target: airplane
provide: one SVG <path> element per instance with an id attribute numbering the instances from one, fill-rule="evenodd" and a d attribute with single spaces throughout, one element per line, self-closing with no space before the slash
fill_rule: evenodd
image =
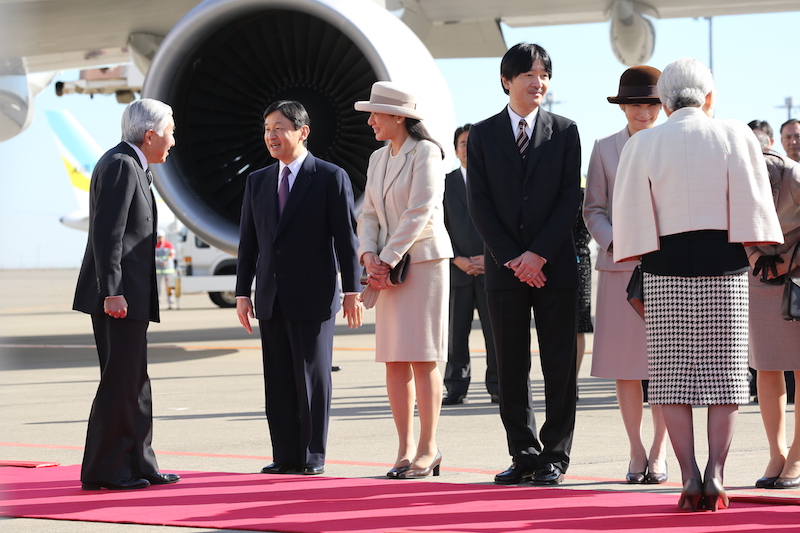
<path id="1" fill-rule="evenodd" d="M 611 47 L 623 64 L 645 63 L 653 51 L 655 18 L 699 17 L 800 10 L 798 0 L 496 0 L 490 3 L 471 0 L 153 0 L 0 0 L 0 140 L 15 136 L 31 122 L 34 96 L 50 71 L 135 64 L 146 76 L 140 90 L 135 83 L 113 85 L 110 80 L 86 79 L 69 87 L 78 90 L 109 90 L 124 102 L 136 93 L 172 104 L 182 139 L 154 175 L 157 189 L 179 219 L 207 242 L 234 254 L 238 244 L 238 220 L 245 179 L 250 170 L 270 164 L 261 139 L 262 109 L 279 97 L 303 101 L 314 120 L 308 146 L 315 154 L 344 168 L 350 175 L 356 197 L 364 190 L 368 156 L 379 146 L 352 107 L 354 101 L 367 99 L 373 81 L 392 80 L 407 86 L 420 96 L 420 107 L 430 110 L 426 124 L 436 137 L 449 138 L 455 117 L 447 85 L 432 58 L 501 56 L 506 50 L 500 23 L 513 27 L 610 21 Z"/>

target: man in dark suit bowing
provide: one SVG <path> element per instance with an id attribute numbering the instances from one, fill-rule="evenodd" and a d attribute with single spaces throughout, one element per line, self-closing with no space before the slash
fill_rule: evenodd
<path id="1" fill-rule="evenodd" d="M 147 370 L 147 332 L 149 321 L 159 322 L 159 313 L 155 264 L 157 216 L 155 201 L 150 185 L 152 180 L 149 165 L 164 162 L 170 149 L 175 143 L 172 110 L 168 105 L 153 99 L 142 99 L 131 104 L 125 109 L 122 119 L 122 142 L 104 154 L 95 167 L 90 183 L 90 218 L 87 245 L 77 284 L 73 308 L 91 315 L 101 370 L 101 379 L 90 413 L 81 474 L 82 488 L 86 490 L 106 489 L 140 489 L 150 485 L 176 483 L 180 478 L 176 474 L 160 474 L 152 447 L 152 419 L 151 388 Z"/>
<path id="2" fill-rule="evenodd" d="M 364 308 L 358 298 L 360 269 L 358 262 L 352 189 L 348 175 L 343 169 L 313 156 L 305 147 L 310 131 L 310 118 L 301 103 L 293 101 L 279 101 L 270 105 L 264 113 L 264 140 L 270 155 L 279 161 L 248 175 L 241 214 L 236 290 L 238 319 L 248 332 L 252 333 L 250 319 L 258 316 L 261 335 L 266 399 L 266 413 L 272 444 L 274 462 L 262 469 L 262 473 L 275 474 L 300 473 L 310 475 L 323 473 L 332 389 L 331 378 L 332 347 L 335 315 L 340 306 L 337 267 L 338 261 L 344 292 L 344 314 L 351 328 L 360 327 Z M 255 312 L 249 296 L 254 276 L 256 280 Z"/>
<path id="3" fill-rule="evenodd" d="M 461 166 L 446 176 L 444 202 L 445 224 L 453 246 L 454 256 L 451 261 L 448 358 L 444 380 L 447 393 L 442 401 L 443 405 L 456 405 L 465 402 L 471 378 L 471 364 L 469 350 L 469 337 L 472 327 L 474 309 L 477 307 L 487 353 L 487 369 L 485 375 L 485 386 L 493 403 L 499 403 L 497 365 L 484 283 L 484 244 L 473 224 L 468 211 L 466 182 L 467 178 L 467 142 L 471 123 L 456 129 L 454 136 L 455 152 Z"/>
<path id="4" fill-rule="evenodd" d="M 510 468 L 494 477 L 497 484 L 514 484 L 529 480 L 538 485 L 560 484 L 567 469 L 574 430 L 576 393 L 576 338 L 578 277 L 572 228 L 580 199 L 580 143 L 576 123 L 541 109 L 552 72 L 550 56 L 539 46 L 521 42 L 506 53 L 501 62 L 501 84 L 510 101 L 504 111 L 471 127 L 468 146 L 468 195 L 470 214 L 486 246 L 485 283 L 498 360 L 500 387 L 500 410 L 513 460 Z M 530 330 L 531 308 L 535 319 L 545 389 L 546 419 L 537 436 L 530 387 Z"/>

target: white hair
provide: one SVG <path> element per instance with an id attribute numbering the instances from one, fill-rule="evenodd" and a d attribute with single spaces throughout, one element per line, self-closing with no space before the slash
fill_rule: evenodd
<path id="1" fill-rule="evenodd" d="M 685 107 L 702 107 L 708 94 L 714 90 L 714 82 L 710 70 L 701 62 L 692 58 L 681 58 L 670 63 L 665 67 L 659 78 L 657 85 L 660 100 L 671 112 Z"/>
<path id="2" fill-rule="evenodd" d="M 148 130 L 154 130 L 160 137 L 163 133 L 169 122 L 169 118 L 173 115 L 172 108 L 163 102 L 153 99 L 143 98 L 128 105 L 122 115 L 122 140 L 138 146 L 142 144 L 145 134 Z"/>

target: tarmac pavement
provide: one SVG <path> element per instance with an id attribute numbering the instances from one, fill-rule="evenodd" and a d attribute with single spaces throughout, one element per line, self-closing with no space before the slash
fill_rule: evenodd
<path id="1" fill-rule="evenodd" d="M 257 331 L 250 337 L 239 324 L 234 310 L 217 308 L 204 293 L 182 296 L 179 310 L 162 310 L 162 322 L 149 327 L 149 370 L 152 382 L 154 414 L 154 446 L 162 471 L 186 470 L 254 473 L 272 461 L 265 415 L 260 345 Z M 80 464 L 88 414 L 98 381 L 99 372 L 89 316 L 70 310 L 77 270 L 0 270 L 0 402 L 3 407 L 0 460 L 56 461 L 64 465 Z M 395 458 L 397 440 L 385 391 L 383 366 L 374 362 L 374 312 L 368 312 L 364 327 L 350 331 L 339 315 L 334 343 L 334 388 L 325 476 L 340 477 L 383 477 Z M 586 354 L 579 377 L 580 396 L 571 466 L 562 487 L 576 489 L 633 490 L 675 494 L 676 504 L 680 488 L 680 469 L 669 447 L 669 483 L 662 485 L 627 485 L 628 446 L 615 398 L 614 381 L 590 377 L 592 334 L 588 334 Z M 473 380 L 466 405 L 443 407 L 437 438 L 444 458 L 439 482 L 491 484 L 494 475 L 511 464 L 497 405 L 491 403 L 484 386 L 485 356 L 479 322 L 474 321 L 472 339 Z M 740 407 L 737 428 L 727 463 L 725 485 L 731 495 L 750 495 L 799 498 L 799 491 L 768 491 L 752 488 L 768 462 L 768 449 L 757 404 Z M 114 532 L 149 533 L 178 529 L 167 527 L 24 519 L 0 519 L 0 531 L 33 533 Z M 531 376 L 537 423 L 543 418 L 543 380 L 535 352 Z M 705 408 L 694 408 L 698 460 L 702 470 L 705 459 Z M 643 431 L 645 444 L 653 437 L 648 408 Z M 794 430 L 792 412 L 786 414 L 790 442 Z M 222 531 L 180 527 L 184 531 Z"/>

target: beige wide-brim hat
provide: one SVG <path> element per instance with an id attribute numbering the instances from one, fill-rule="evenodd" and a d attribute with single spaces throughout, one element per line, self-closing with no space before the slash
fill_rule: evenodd
<path id="1" fill-rule="evenodd" d="M 417 104 L 414 95 L 402 89 L 392 82 L 382 81 L 373 83 L 369 101 L 357 101 L 354 105 L 355 110 L 366 112 L 374 112 L 392 115 L 397 115 L 419 120 L 423 120 L 423 116 L 417 109 Z"/>

